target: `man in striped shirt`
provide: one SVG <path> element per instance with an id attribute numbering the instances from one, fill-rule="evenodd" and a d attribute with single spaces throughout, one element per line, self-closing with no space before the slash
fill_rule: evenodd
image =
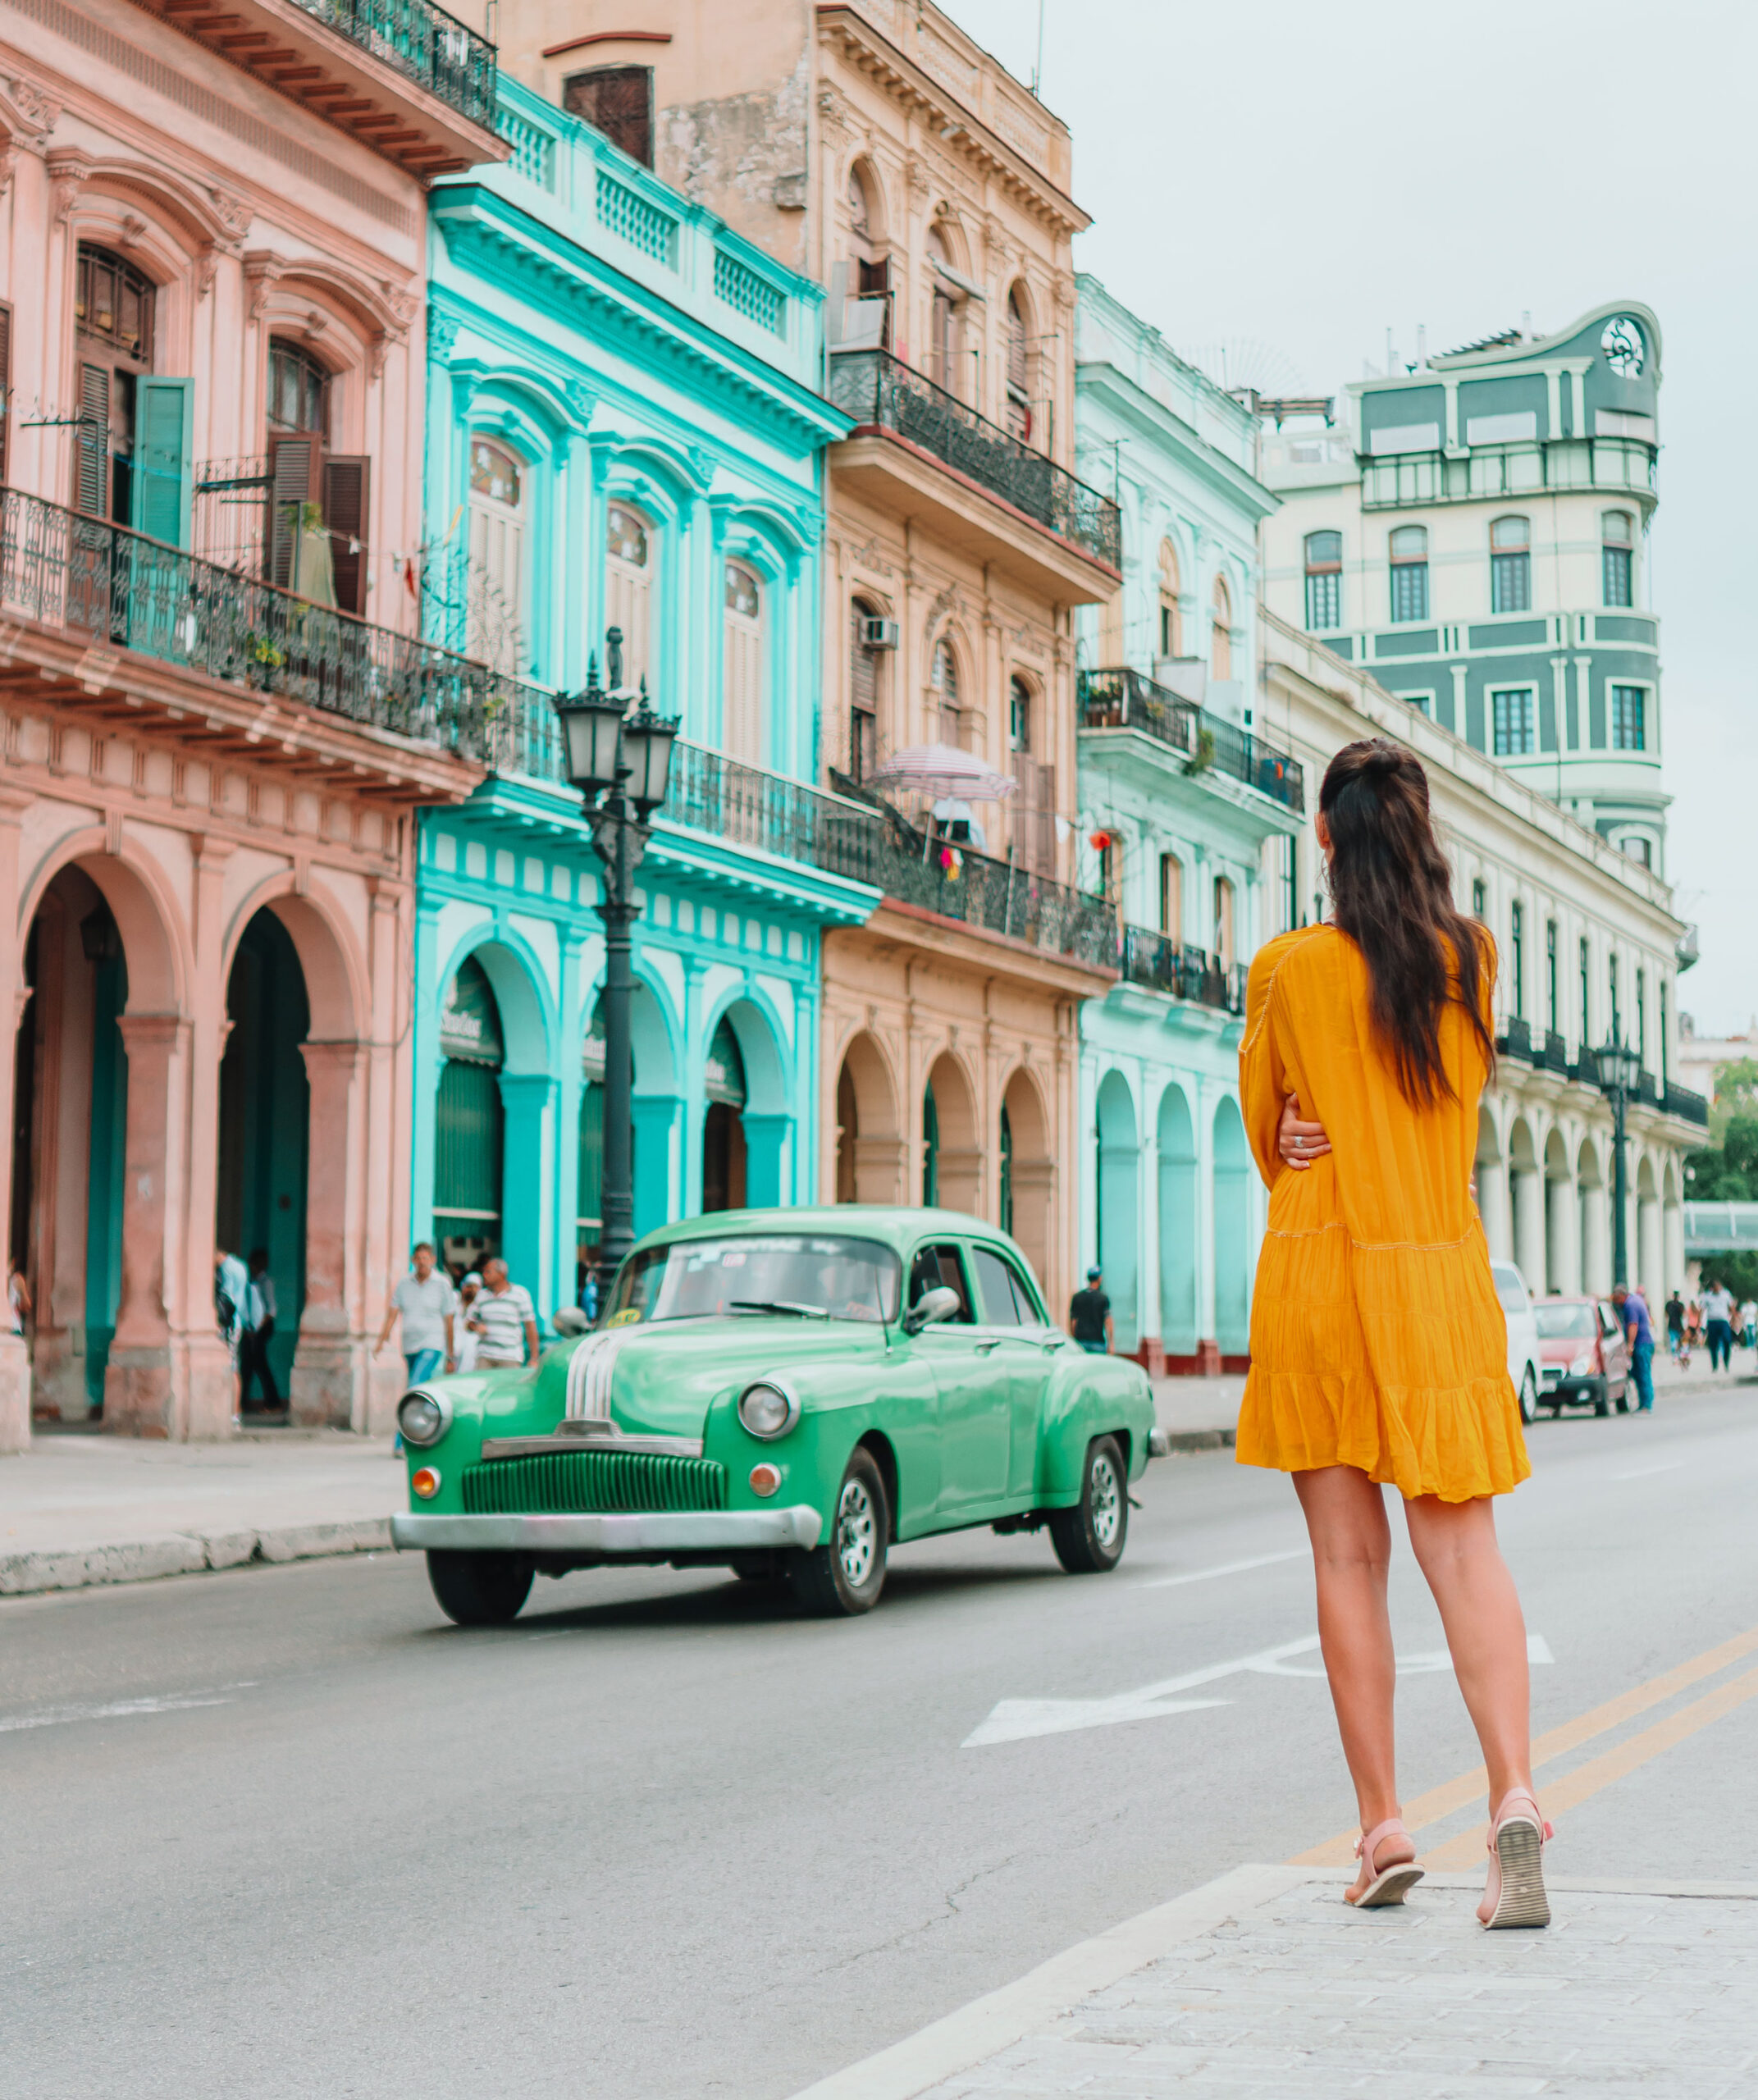
<path id="1" fill-rule="evenodd" d="M 483 1264 L 483 1286 L 471 1309 L 470 1326 L 478 1337 L 477 1367 L 519 1365 L 537 1360 L 538 1338 L 532 1301 L 525 1288 L 510 1282 L 505 1262 L 497 1257 Z"/>

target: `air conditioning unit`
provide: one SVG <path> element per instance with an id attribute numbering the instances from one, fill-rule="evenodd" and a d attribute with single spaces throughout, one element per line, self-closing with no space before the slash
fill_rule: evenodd
<path id="1" fill-rule="evenodd" d="M 900 627 L 896 620 L 882 616 L 864 615 L 861 624 L 861 642 L 863 646 L 873 650 L 897 650 L 900 645 Z"/>

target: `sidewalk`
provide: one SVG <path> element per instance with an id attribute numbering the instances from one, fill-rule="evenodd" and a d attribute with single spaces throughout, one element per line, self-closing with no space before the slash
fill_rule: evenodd
<path id="1" fill-rule="evenodd" d="M 175 1444 L 82 1432 L 39 1431 L 28 1453 L 0 1459 L 0 1596 L 63 1588 L 389 1546 L 388 1514 L 404 1502 L 403 1466 L 390 1456 L 390 1441 L 336 1432 L 254 1431 L 224 1444 Z"/>
<path id="2" fill-rule="evenodd" d="M 1398 2095 L 1400 2100 L 1493 2100 L 1542 2093 L 1553 2100 L 1619 2094 L 1710 2100 L 1758 2092 L 1758 1885 L 1550 1881 L 1555 1923 L 1548 1931 L 1483 1933 L 1473 1915 L 1483 1876 L 1429 1875 L 1404 1906 L 1360 1915 L 1341 1902 L 1352 1869 L 1248 1866 L 1057 1956 L 1026 1977 L 797 2096 L 802 2100 L 1016 2100 L 1078 2093 L 1117 2100 L 1157 2100 L 1177 2093 L 1326 2100 L 1344 2092 Z"/>

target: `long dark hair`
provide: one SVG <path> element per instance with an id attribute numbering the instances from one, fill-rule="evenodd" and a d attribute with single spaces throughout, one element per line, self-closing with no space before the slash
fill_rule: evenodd
<path id="1" fill-rule="evenodd" d="M 1373 1029 L 1393 1057 L 1401 1091 L 1413 1105 L 1424 1107 L 1454 1093 L 1440 1055 L 1440 1023 L 1450 999 L 1460 1004 L 1491 1068 L 1495 1047 L 1482 1014 L 1482 979 L 1487 966 L 1485 933 L 1477 922 L 1458 911 L 1452 900 L 1450 868 L 1433 834 L 1427 773 L 1412 751 L 1377 737 L 1350 744 L 1336 754 L 1324 776 L 1318 803 L 1332 845 L 1329 877 L 1336 925 L 1355 942 L 1368 966 Z"/>

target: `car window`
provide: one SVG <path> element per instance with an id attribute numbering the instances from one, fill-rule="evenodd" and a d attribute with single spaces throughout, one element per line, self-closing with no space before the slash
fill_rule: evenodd
<path id="1" fill-rule="evenodd" d="M 836 1235 L 706 1235 L 640 1250 L 619 1274 L 610 1310 L 610 1325 L 745 1313 L 767 1307 L 817 1308 L 829 1317 L 876 1323 L 894 1320 L 900 1265 L 895 1253 L 879 1243 Z"/>
<path id="2" fill-rule="evenodd" d="M 974 1324 L 972 1302 L 960 1250 L 955 1243 L 937 1243 L 919 1249 L 911 1262 L 909 1302 L 912 1307 L 928 1290 L 941 1286 L 952 1289 L 957 1294 L 961 1306 L 950 1323 Z"/>
<path id="3" fill-rule="evenodd" d="M 1621 1324 L 1617 1317 L 1615 1308 L 1604 1301 L 1600 1301 L 1598 1308 L 1601 1329 L 1604 1335 L 1609 1338 L 1619 1335 L 1622 1331 Z"/>
<path id="4" fill-rule="evenodd" d="M 1510 1267 L 1497 1265 L 1492 1271 L 1498 1296 L 1505 1311 L 1523 1314 L 1528 1308 L 1528 1299 L 1522 1281 L 1517 1271 Z"/>
<path id="5" fill-rule="evenodd" d="M 1541 1303 L 1534 1308 L 1538 1335 L 1543 1340 L 1593 1339 L 1596 1332 L 1594 1308 L 1589 1304 L 1566 1302 Z"/>
<path id="6" fill-rule="evenodd" d="M 1044 1311 L 1020 1269 L 1010 1258 L 1003 1258 L 1013 1291 L 1021 1325 L 1030 1326 L 1043 1326 L 1049 1324 Z"/>
<path id="7" fill-rule="evenodd" d="M 970 1252 L 984 1323 L 990 1326 L 1016 1326 L 1025 1323 L 1007 1262 L 993 1249 L 977 1245 Z"/>

